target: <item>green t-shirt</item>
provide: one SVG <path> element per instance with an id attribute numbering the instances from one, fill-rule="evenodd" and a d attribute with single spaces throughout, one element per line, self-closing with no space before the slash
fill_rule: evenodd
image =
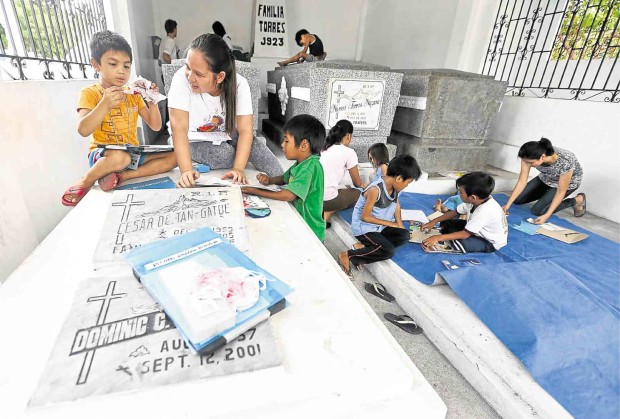
<path id="1" fill-rule="evenodd" d="M 283 180 L 287 185 L 287 189 L 298 197 L 291 203 L 322 242 L 325 236 L 325 223 L 322 216 L 323 207 L 324 185 L 324 172 L 318 155 L 312 155 L 300 163 L 293 164 L 283 175 Z"/>

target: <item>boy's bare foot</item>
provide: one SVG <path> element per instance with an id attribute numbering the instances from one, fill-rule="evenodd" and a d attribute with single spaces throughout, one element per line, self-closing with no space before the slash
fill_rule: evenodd
<path id="1" fill-rule="evenodd" d="M 361 272 L 362 271 L 364 270 L 364 265 L 362 264 L 358 264 L 360 265 L 355 265 L 357 270 Z"/>
<path id="2" fill-rule="evenodd" d="M 99 185 L 103 191 L 109 191 L 113 189 L 121 183 L 121 179 L 119 175 L 117 173 L 113 172 L 112 172 L 98 180 Z"/>
<path id="3" fill-rule="evenodd" d="M 286 64 L 282 61 L 276 63 L 281 67 L 285 66 Z"/>
<path id="4" fill-rule="evenodd" d="M 339 264 L 340 266 L 347 275 L 351 276 L 351 269 L 349 257 L 347 251 L 343 251 L 338 254 L 338 258 Z"/>
<path id="5" fill-rule="evenodd" d="M 442 202 L 441 199 L 436 199 L 435 203 L 433 207 L 434 210 L 437 211 L 441 211 Z"/>

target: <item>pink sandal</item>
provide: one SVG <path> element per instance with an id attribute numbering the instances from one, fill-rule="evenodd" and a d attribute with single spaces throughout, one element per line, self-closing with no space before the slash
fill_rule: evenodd
<path id="1" fill-rule="evenodd" d="M 103 191 L 109 191 L 113 189 L 120 184 L 120 178 L 118 174 L 114 172 L 112 172 L 98 180 L 99 185 Z"/>
<path id="2" fill-rule="evenodd" d="M 76 206 L 90 189 L 83 186 L 74 185 L 67 189 L 64 193 L 62 197 L 62 204 L 66 206 L 72 207 Z M 72 195 L 76 198 L 76 201 L 74 202 L 67 196 Z"/>

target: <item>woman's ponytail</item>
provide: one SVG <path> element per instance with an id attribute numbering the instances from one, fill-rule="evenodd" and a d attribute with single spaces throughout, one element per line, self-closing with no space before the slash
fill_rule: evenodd
<path id="1" fill-rule="evenodd" d="M 348 134 L 353 134 L 353 126 L 351 122 L 345 119 L 338 121 L 330 130 L 326 138 L 325 144 L 322 151 L 329 149 L 332 145 L 341 143 L 342 139 Z"/>
<path id="2" fill-rule="evenodd" d="M 237 85 L 235 60 L 225 41 L 218 35 L 208 33 L 199 36 L 192 41 L 189 48 L 201 52 L 203 56 L 209 65 L 211 71 L 216 74 L 224 71 L 225 75 L 224 81 L 217 86 L 220 93 L 220 102 L 226 114 L 225 129 L 228 134 L 232 135 L 236 125 Z"/>
<path id="3" fill-rule="evenodd" d="M 522 159 L 527 159 L 538 160 L 543 155 L 550 156 L 554 154 L 555 152 L 551 142 L 546 138 L 542 137 L 540 141 L 531 141 L 526 143 L 522 145 L 518 153 L 518 157 Z"/>

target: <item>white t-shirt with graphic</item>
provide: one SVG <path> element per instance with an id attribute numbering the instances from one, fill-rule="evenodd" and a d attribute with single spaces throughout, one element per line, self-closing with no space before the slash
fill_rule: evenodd
<path id="1" fill-rule="evenodd" d="M 358 165 L 358 157 L 354 150 L 342 144 L 336 144 L 331 146 L 326 150 L 321 152 L 320 161 L 323 167 L 324 173 L 324 201 L 328 201 L 337 197 L 338 193 L 338 186 L 348 170 Z"/>
<path id="2" fill-rule="evenodd" d="M 462 215 L 467 215 L 467 222 L 465 228 L 468 232 L 481 237 L 487 240 L 498 250 L 507 244 L 508 229 L 507 220 L 504 211 L 496 200 L 492 196 L 490 199 L 480 205 L 472 211 L 473 204 L 469 203 L 461 203 L 457 208 L 457 212 Z"/>
<path id="3" fill-rule="evenodd" d="M 207 93 L 194 93 L 191 88 L 190 84 L 185 75 L 185 67 L 182 67 L 174 74 L 168 94 L 168 107 L 189 112 L 189 131 L 211 132 L 214 131 L 225 131 L 226 113 L 220 102 L 220 96 L 212 96 Z M 237 85 L 237 94 L 236 115 L 253 115 L 251 94 L 249 85 L 246 78 L 238 74 L 236 75 Z"/>

